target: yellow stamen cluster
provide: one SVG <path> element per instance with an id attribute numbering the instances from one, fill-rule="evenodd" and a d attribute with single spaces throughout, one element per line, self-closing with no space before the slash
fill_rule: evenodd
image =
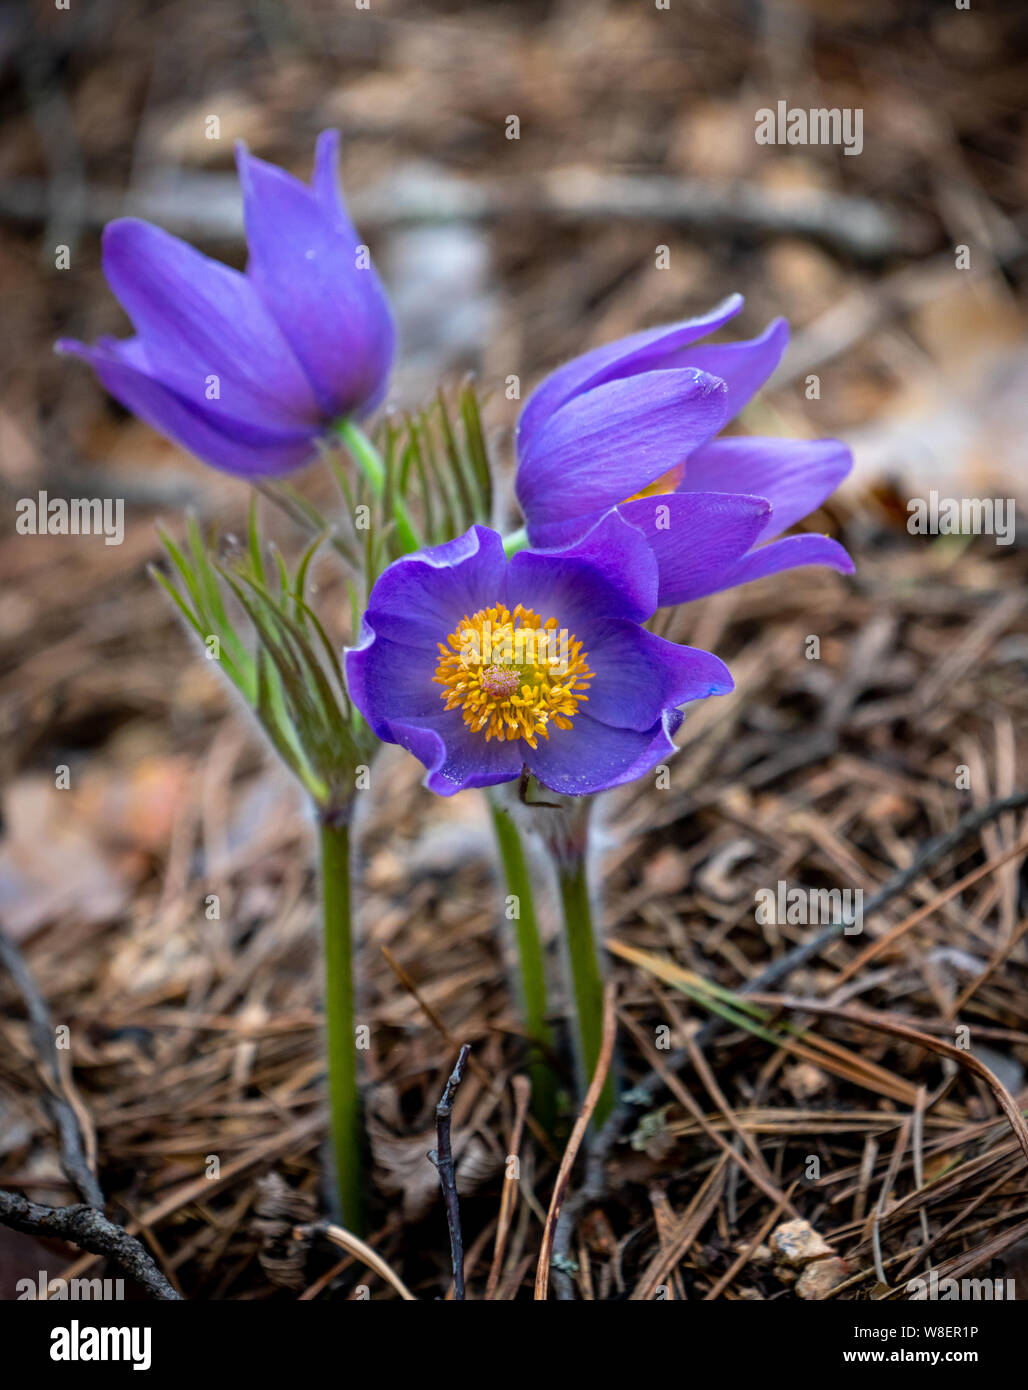
<path id="1" fill-rule="evenodd" d="M 544 623 L 535 613 L 519 605 L 512 611 L 501 604 L 465 617 L 445 644 L 439 643 L 440 658 L 433 679 L 443 687 L 441 694 L 447 709 L 460 708 L 465 725 L 486 737 L 509 741 L 522 738 L 534 749 L 539 736 L 548 738 L 551 724 L 562 730 L 570 729 L 592 675 L 580 642 L 552 617 Z"/>

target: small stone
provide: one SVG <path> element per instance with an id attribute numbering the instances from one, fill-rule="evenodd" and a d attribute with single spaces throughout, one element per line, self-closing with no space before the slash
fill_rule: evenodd
<path id="1" fill-rule="evenodd" d="M 749 1241 L 743 1241 L 734 1247 L 737 1253 L 748 1253 L 749 1262 L 757 1264 L 768 1263 L 773 1256 L 769 1246 L 761 1242 L 751 1253 Z"/>
<path id="2" fill-rule="evenodd" d="M 784 1070 L 783 1083 L 797 1101 L 803 1102 L 816 1095 L 826 1087 L 828 1080 L 826 1073 L 818 1067 L 808 1062 L 800 1062 Z"/>
<path id="3" fill-rule="evenodd" d="M 770 1244 L 776 1255 L 787 1263 L 796 1266 L 802 1265 L 811 1260 L 834 1254 L 834 1250 L 813 1228 L 806 1220 L 797 1219 L 777 1226 L 770 1239 Z"/>
<path id="4" fill-rule="evenodd" d="M 848 1277 L 849 1271 L 845 1261 L 836 1255 L 808 1263 L 796 1284 L 795 1291 L 798 1297 L 816 1301 L 824 1298 Z"/>

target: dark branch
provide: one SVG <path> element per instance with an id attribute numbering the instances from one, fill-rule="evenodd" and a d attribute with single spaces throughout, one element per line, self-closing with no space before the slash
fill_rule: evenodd
<path id="1" fill-rule="evenodd" d="M 153 1299 L 180 1302 L 181 1296 L 169 1282 L 140 1242 L 92 1207 L 84 1204 L 58 1208 L 38 1205 L 17 1194 L 0 1189 L 0 1224 L 23 1233 L 68 1241 L 93 1254 L 109 1257 Z"/>
<path id="2" fill-rule="evenodd" d="M 457 1188 L 450 1133 L 451 1119 L 456 1092 L 462 1080 L 470 1049 L 469 1044 L 463 1044 L 453 1071 L 448 1079 L 436 1111 L 438 1149 L 428 1156 L 437 1168 L 443 1193 L 450 1239 L 455 1301 L 465 1301 L 464 1257 Z"/>
<path id="3" fill-rule="evenodd" d="M 104 1196 L 87 1158 L 79 1118 L 66 1094 L 61 1076 L 54 1038 L 54 1029 L 49 1010 L 38 990 L 24 958 L 12 939 L 0 927 L 0 964 L 10 975 L 21 997 L 28 1016 L 33 1045 L 40 1059 L 49 1085 L 44 1104 L 58 1134 L 63 1172 L 85 1203 L 99 1210 L 104 1207 Z"/>

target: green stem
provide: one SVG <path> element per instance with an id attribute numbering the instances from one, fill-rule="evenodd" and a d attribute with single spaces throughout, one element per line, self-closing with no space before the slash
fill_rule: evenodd
<path id="1" fill-rule="evenodd" d="M 526 528 L 522 527 L 504 538 L 503 545 L 505 555 L 509 558 L 527 547 L 529 543 Z"/>
<path id="2" fill-rule="evenodd" d="M 385 467 L 377 450 L 371 441 L 355 422 L 347 418 L 335 423 L 334 429 L 349 451 L 378 499 L 382 499 L 385 489 Z M 392 510 L 398 533 L 406 552 L 416 551 L 423 546 L 403 499 L 394 495 L 392 499 Z"/>
<path id="3" fill-rule="evenodd" d="M 348 825 L 323 820 L 319 827 L 324 917 L 325 1004 L 331 1133 L 337 1192 L 344 1223 L 351 1232 L 361 1235 L 363 1228 L 364 1187 L 361 1109 L 357 1077 L 357 1057 L 354 1018 L 350 880 L 350 838 Z"/>
<path id="4" fill-rule="evenodd" d="M 603 982 L 596 949 L 584 851 L 572 850 L 559 857 L 556 866 L 564 917 L 565 939 L 576 1005 L 580 1059 L 586 1086 L 594 1074 L 601 1047 L 603 1027 Z M 592 1118 L 597 1128 L 603 1124 L 614 1105 L 615 1093 L 613 1074 L 609 1072 Z"/>
<path id="5" fill-rule="evenodd" d="M 555 1077 L 547 1055 L 552 1053 L 552 1036 L 547 1019 L 547 1005 L 544 954 L 535 912 L 531 881 L 519 832 L 512 818 L 494 796 L 490 795 L 488 799 L 509 896 L 514 899 L 515 914 L 514 921 L 520 968 L 525 1029 L 533 1044 L 533 1057 L 528 1069 L 532 1088 L 533 1112 L 548 1132 L 553 1132 L 558 1114 Z"/>

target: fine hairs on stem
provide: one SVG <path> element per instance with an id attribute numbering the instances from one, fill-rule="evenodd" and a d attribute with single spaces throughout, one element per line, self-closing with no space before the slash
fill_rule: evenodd
<path id="1" fill-rule="evenodd" d="M 570 991 L 575 1001 L 578 1067 L 584 1085 L 593 1074 L 601 1051 L 603 1031 L 603 976 L 593 918 L 593 905 L 589 879 L 589 852 L 593 797 L 560 797 L 557 803 L 539 807 L 534 822 L 553 860 L 561 902 L 565 947 L 564 956 L 570 977 Z M 594 1112 L 594 1124 L 601 1127 L 615 1104 L 616 1082 L 609 1073 Z"/>
<path id="2" fill-rule="evenodd" d="M 537 1119 L 549 1133 L 553 1132 L 558 1112 L 556 1080 L 552 1065 L 552 1036 L 548 1021 L 545 955 L 538 926 L 529 863 L 513 805 L 503 797 L 501 788 L 489 792 L 488 800 L 507 893 L 507 917 L 512 921 L 517 952 L 524 1026 L 533 1053 L 528 1068 L 532 1094 L 532 1107 Z"/>
<path id="3" fill-rule="evenodd" d="M 324 981 L 330 1122 L 336 1189 L 343 1224 L 357 1235 L 362 1234 L 365 1185 L 361 1109 L 357 1070 L 357 1056 L 354 1024 L 353 951 L 350 857 L 351 847 L 349 818 L 322 815 L 319 819 L 325 977 Z"/>

